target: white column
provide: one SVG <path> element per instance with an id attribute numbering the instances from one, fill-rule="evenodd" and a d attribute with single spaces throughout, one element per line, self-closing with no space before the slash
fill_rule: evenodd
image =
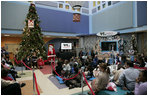
<path id="1" fill-rule="evenodd" d="M 133 1 L 133 27 L 137 27 L 137 1 Z"/>

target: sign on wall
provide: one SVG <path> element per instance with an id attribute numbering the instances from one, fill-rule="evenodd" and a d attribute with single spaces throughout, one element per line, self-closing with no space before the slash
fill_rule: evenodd
<path id="1" fill-rule="evenodd" d="M 61 43 L 61 49 L 72 49 L 72 43 Z"/>
<path id="2" fill-rule="evenodd" d="M 97 32 L 97 36 L 105 37 L 117 35 L 117 32 L 115 31 L 103 31 L 98 33 Z"/>

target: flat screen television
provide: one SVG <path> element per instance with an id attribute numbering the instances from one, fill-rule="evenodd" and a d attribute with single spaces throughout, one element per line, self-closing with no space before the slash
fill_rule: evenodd
<path id="1" fill-rule="evenodd" d="M 61 49 L 72 49 L 72 43 L 61 43 Z"/>
<path id="2" fill-rule="evenodd" d="M 101 47 L 102 51 L 112 51 L 112 49 L 115 51 L 117 51 L 117 42 L 115 41 L 102 41 L 101 43 Z"/>

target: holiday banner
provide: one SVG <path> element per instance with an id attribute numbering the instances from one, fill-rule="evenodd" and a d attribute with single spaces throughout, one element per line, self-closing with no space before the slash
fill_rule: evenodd
<path id="1" fill-rule="evenodd" d="M 74 13 L 73 16 L 73 22 L 80 22 L 80 14 L 78 13 Z"/>

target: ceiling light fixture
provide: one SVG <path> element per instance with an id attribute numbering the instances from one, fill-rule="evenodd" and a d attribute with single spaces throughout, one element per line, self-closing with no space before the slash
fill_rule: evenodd
<path id="1" fill-rule="evenodd" d="M 6 36 L 11 36 L 9 35 L 5 34 L 7 35 L 3 35 Z"/>

